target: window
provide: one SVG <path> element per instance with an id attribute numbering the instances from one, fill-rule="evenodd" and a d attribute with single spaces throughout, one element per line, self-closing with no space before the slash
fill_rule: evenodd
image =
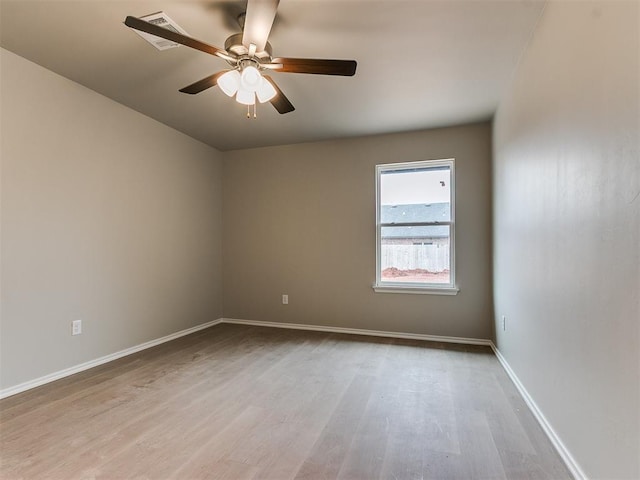
<path id="1" fill-rule="evenodd" d="M 376 224 L 377 228 L 376 249 L 377 258 L 375 291 L 382 292 L 456 294 L 458 290 L 455 285 L 454 212 L 455 186 L 454 159 L 376 165 Z"/>

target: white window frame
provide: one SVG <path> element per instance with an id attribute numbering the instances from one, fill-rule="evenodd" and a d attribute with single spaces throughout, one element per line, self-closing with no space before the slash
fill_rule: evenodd
<path id="1" fill-rule="evenodd" d="M 436 294 L 443 295 L 456 295 L 459 290 L 456 285 L 455 248 L 455 159 L 428 160 L 376 165 L 376 280 L 373 288 L 375 292 L 384 293 Z M 382 281 L 381 276 L 381 234 L 383 226 L 429 226 L 432 225 L 446 225 L 450 227 L 449 233 L 450 251 L 450 284 L 396 282 Z M 451 177 L 450 194 L 451 216 L 449 222 L 425 222 L 406 224 L 382 224 L 380 218 L 381 214 L 380 195 L 380 187 L 381 174 L 386 171 L 409 170 L 419 168 L 440 167 L 445 166 L 450 168 Z"/>

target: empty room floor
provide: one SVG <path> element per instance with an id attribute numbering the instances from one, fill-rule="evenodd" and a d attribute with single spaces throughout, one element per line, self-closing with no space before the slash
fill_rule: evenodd
<path id="1" fill-rule="evenodd" d="M 0 401 L 0 478 L 101 479 L 422 479 L 568 479 L 572 477 L 489 348 L 405 340 L 222 324 Z"/>

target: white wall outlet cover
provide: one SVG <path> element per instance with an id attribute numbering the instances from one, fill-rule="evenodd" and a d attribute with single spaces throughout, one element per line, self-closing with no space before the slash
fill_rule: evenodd
<path id="1" fill-rule="evenodd" d="M 282 296 L 282 304 L 288 304 L 288 295 L 284 294 Z"/>
<path id="2" fill-rule="evenodd" d="M 76 320 L 72 322 L 72 335 L 78 335 L 82 333 L 82 320 Z"/>

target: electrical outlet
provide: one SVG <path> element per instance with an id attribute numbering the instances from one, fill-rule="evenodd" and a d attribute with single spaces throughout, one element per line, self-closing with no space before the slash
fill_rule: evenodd
<path id="1" fill-rule="evenodd" d="M 72 335 L 78 335 L 82 333 L 82 320 L 76 320 L 72 322 Z"/>
<path id="2" fill-rule="evenodd" d="M 282 304 L 287 305 L 289 303 L 289 299 L 287 294 L 283 294 L 282 297 Z"/>
<path id="3" fill-rule="evenodd" d="M 505 331 L 506 331 L 506 316 L 504 315 L 503 314 L 501 318 L 502 324 L 502 330 Z"/>

